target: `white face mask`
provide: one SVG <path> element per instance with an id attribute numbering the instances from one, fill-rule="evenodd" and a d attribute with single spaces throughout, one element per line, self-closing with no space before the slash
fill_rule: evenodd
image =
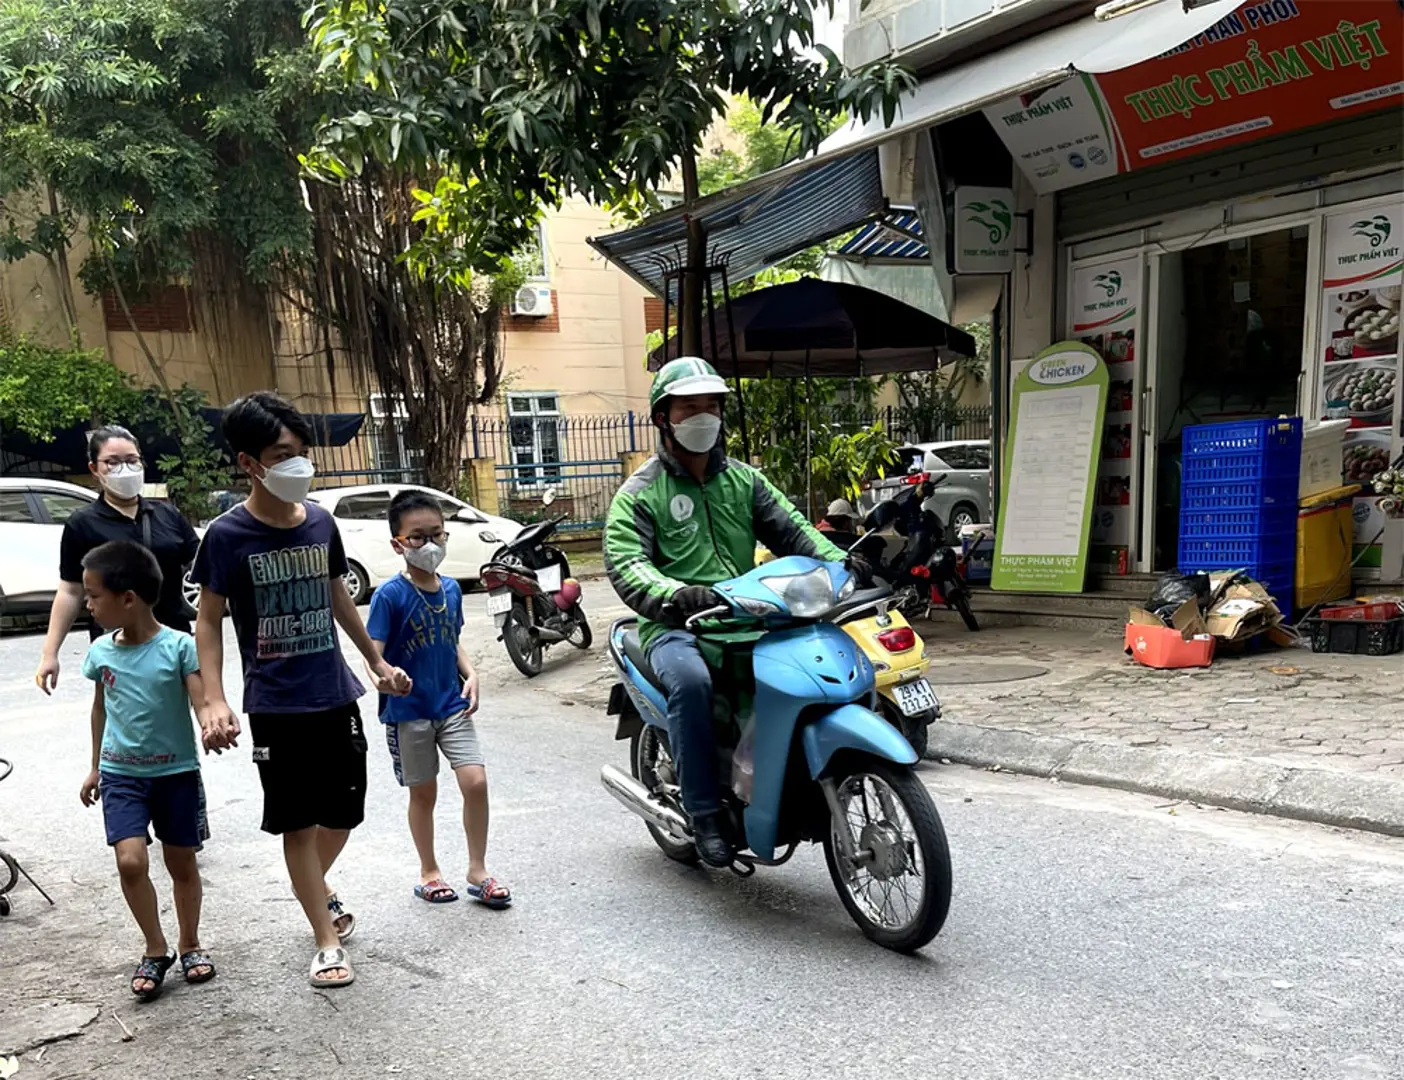
<path id="1" fill-rule="evenodd" d="M 119 464 L 101 478 L 104 487 L 118 499 L 129 500 L 138 496 L 144 484 L 144 469 L 141 465 Z"/>
<path id="2" fill-rule="evenodd" d="M 314 465 L 308 458 L 299 456 L 287 459 L 270 468 L 266 468 L 261 481 L 270 494 L 287 503 L 301 503 L 307 498 L 315 471 Z"/>
<path id="3" fill-rule="evenodd" d="M 404 555 L 408 564 L 412 567 L 427 573 L 434 573 L 447 555 L 445 547 L 432 542 L 427 542 L 420 548 L 404 547 Z"/>
<path id="4" fill-rule="evenodd" d="M 709 413 L 699 413 L 672 425 L 673 436 L 682 448 L 693 453 L 707 453 L 716 445 L 722 426 L 721 418 Z"/>

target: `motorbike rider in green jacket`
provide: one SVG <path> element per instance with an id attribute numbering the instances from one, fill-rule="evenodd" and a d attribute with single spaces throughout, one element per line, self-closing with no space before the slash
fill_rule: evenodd
<path id="1" fill-rule="evenodd" d="M 726 456 L 722 434 L 723 403 L 730 388 L 707 361 L 683 356 L 666 364 L 657 374 L 650 393 L 650 415 L 659 432 L 659 451 L 626 481 L 612 500 L 604 537 L 605 565 L 610 581 L 624 602 L 641 616 L 641 638 L 649 662 L 666 691 L 671 751 L 680 774 L 682 801 L 692 821 L 697 851 L 707 865 L 729 867 L 736 853 L 721 824 L 716 744 L 712 726 L 712 680 L 695 636 L 681 626 L 686 618 L 720 602 L 711 587 L 753 569 L 757 541 L 778 555 L 795 554 L 827 561 L 845 561 L 845 553 L 816 530 L 756 468 Z M 872 573 L 861 557 L 849 556 L 847 565 L 863 585 Z"/>

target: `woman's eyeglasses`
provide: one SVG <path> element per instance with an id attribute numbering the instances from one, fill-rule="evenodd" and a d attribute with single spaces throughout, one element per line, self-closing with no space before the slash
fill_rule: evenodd
<path id="1" fill-rule="evenodd" d="M 449 534 L 444 530 L 426 537 L 421 535 L 403 536 L 394 537 L 404 546 L 412 548 L 420 548 L 427 542 L 432 542 L 441 546 L 449 540 Z"/>
<path id="2" fill-rule="evenodd" d="M 98 459 L 98 464 L 107 469 L 111 469 L 121 465 L 139 467 L 143 465 L 143 459 L 139 456 L 133 455 L 122 457 L 107 457 Z"/>

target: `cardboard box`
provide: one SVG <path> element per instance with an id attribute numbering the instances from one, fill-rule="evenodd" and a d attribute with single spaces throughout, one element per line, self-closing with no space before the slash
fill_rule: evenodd
<path id="1" fill-rule="evenodd" d="M 1142 665 L 1158 669 L 1203 668 L 1212 665 L 1215 646 L 1214 638 L 1206 633 L 1195 601 L 1189 600 L 1172 616 L 1175 626 L 1167 626 L 1151 612 L 1135 607 L 1130 609 L 1124 642 L 1125 652 Z"/>
<path id="2" fill-rule="evenodd" d="M 1214 637 L 1231 642 L 1243 641 L 1280 624 L 1283 617 L 1269 594 L 1255 582 L 1216 588 L 1206 621 L 1207 631 Z"/>

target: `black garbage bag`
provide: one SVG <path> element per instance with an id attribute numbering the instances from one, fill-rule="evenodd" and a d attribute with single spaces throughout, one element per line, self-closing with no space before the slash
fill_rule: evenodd
<path id="1" fill-rule="evenodd" d="M 1202 612 L 1207 608 L 1211 590 L 1210 576 L 1203 572 L 1187 574 L 1172 572 L 1161 576 L 1146 606 L 1147 610 L 1158 616 L 1168 624 L 1175 611 L 1188 600 L 1195 599 Z"/>

